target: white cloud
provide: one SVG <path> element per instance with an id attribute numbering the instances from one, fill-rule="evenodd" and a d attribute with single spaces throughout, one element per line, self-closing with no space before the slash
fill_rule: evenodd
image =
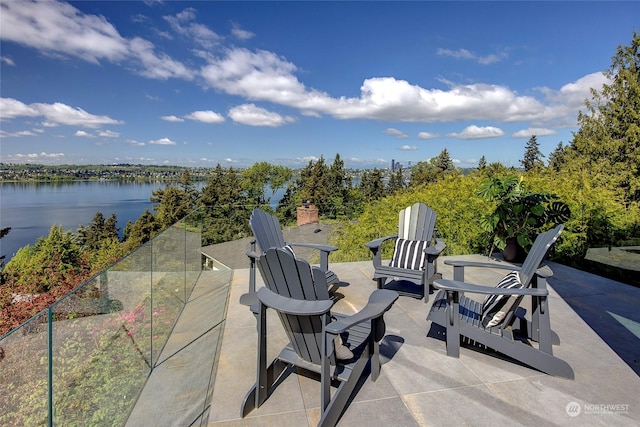
<path id="1" fill-rule="evenodd" d="M 147 40 L 137 37 L 129 41 L 130 51 L 137 59 L 141 63 L 137 73 L 145 77 L 161 80 L 166 80 L 170 78 L 181 78 L 187 80 L 193 79 L 193 72 L 180 62 L 173 59 L 167 55 L 162 53 L 159 54 L 155 52 L 153 44 Z"/>
<path id="2" fill-rule="evenodd" d="M 179 34 L 190 38 L 203 47 L 209 49 L 219 43 L 222 38 L 217 34 L 204 25 L 200 24 L 194 22 L 196 18 L 196 9 L 192 8 L 188 8 L 174 16 L 165 16 L 164 19 L 170 24 L 172 29 Z"/>
<path id="3" fill-rule="evenodd" d="M 34 117 L 42 115 L 37 109 L 27 105 L 15 99 L 11 98 L 0 98 L 0 116 L 3 120 L 6 119 L 10 119 L 18 117 Z"/>
<path id="4" fill-rule="evenodd" d="M 446 136 L 461 139 L 479 139 L 499 137 L 503 136 L 504 132 L 500 129 L 495 127 L 489 126 L 483 127 L 479 127 L 475 125 L 471 125 L 467 127 L 460 133 L 451 133 Z"/>
<path id="5" fill-rule="evenodd" d="M 247 40 L 254 37 L 256 35 L 255 34 L 249 31 L 243 29 L 236 23 L 232 23 L 232 35 L 236 38 L 242 40 Z"/>
<path id="6" fill-rule="evenodd" d="M 209 58 L 209 63 L 201 69 L 201 74 L 208 86 L 229 94 L 241 96 L 253 100 L 263 100 L 313 111 L 318 109 L 316 93 L 308 90 L 293 74 L 296 70 L 296 66 L 283 58 L 271 52 L 260 50 L 253 52 L 246 49 L 225 49 L 225 55 L 220 58 Z M 323 98 L 328 98 L 325 94 Z"/>
<path id="7" fill-rule="evenodd" d="M 438 136 L 440 135 L 422 131 L 424 132 L 418 132 L 418 138 L 421 139 L 425 140 L 437 138 L 440 137 Z"/>
<path id="8" fill-rule="evenodd" d="M 254 104 L 243 104 L 230 109 L 228 115 L 230 118 L 236 122 L 252 126 L 259 126 L 278 127 L 295 121 L 295 118 L 288 116 L 283 116 L 275 112 L 269 111 Z"/>
<path id="9" fill-rule="evenodd" d="M 529 138 L 534 135 L 539 136 L 555 135 L 557 133 L 554 129 L 538 128 L 527 128 L 529 129 L 524 129 L 516 132 L 512 134 L 512 138 Z"/>
<path id="10" fill-rule="evenodd" d="M 47 120 L 64 125 L 81 126 L 90 128 L 94 128 L 104 124 L 119 124 L 123 123 L 107 116 L 100 116 L 91 114 L 79 108 L 76 108 L 57 102 L 53 104 L 35 103 L 30 105 L 39 111 Z"/>
<path id="11" fill-rule="evenodd" d="M 449 56 L 458 59 L 473 60 L 483 65 L 488 65 L 493 63 L 498 62 L 506 58 L 507 56 L 506 52 L 502 52 L 495 54 L 491 54 L 482 56 L 470 51 L 466 49 L 461 49 L 453 50 L 449 49 L 439 48 L 436 53 L 441 56 Z"/>
<path id="12" fill-rule="evenodd" d="M 173 141 L 168 138 L 160 138 L 162 139 L 152 140 L 147 143 L 150 145 L 176 145 L 176 142 Z"/>
<path id="13" fill-rule="evenodd" d="M 39 50 L 47 52 L 54 52 L 79 57 L 87 61 L 96 63 L 101 59 L 106 59 L 110 61 L 118 61 L 124 59 L 128 53 L 127 41 L 119 35 L 114 26 L 101 16 L 84 14 L 70 4 L 54 1 L 39 2 L 21 1 L 8 1 L 2 3 L 2 12 L 0 16 L 0 25 L 2 29 L 2 39 L 33 47 Z"/>
<path id="14" fill-rule="evenodd" d="M 18 137 L 31 136 L 36 136 L 36 134 L 37 130 L 32 131 L 28 130 L 19 131 L 15 132 L 7 132 L 3 130 L 0 130 L 0 138 Z"/>
<path id="15" fill-rule="evenodd" d="M 167 116 L 162 116 L 161 119 L 170 122 L 184 122 L 184 119 L 178 117 L 174 115 L 171 115 Z"/>
<path id="16" fill-rule="evenodd" d="M 42 103 L 35 103 L 28 105 L 12 98 L 0 98 L 0 114 L 3 119 L 21 117 L 31 117 L 44 116 L 47 120 L 42 126 L 51 126 L 52 123 L 65 125 L 80 126 L 91 128 L 95 128 L 105 124 L 119 124 L 123 123 L 107 116 L 100 116 L 91 114 L 79 108 L 75 108 L 61 103 L 48 104 Z"/>
<path id="17" fill-rule="evenodd" d="M 206 111 L 195 111 L 189 114 L 184 116 L 184 118 L 191 120 L 205 123 L 214 124 L 225 122 L 225 118 L 221 115 L 212 111 L 208 110 Z"/>
<path id="18" fill-rule="evenodd" d="M 8 155 L 7 158 L 9 161 L 14 160 L 26 160 L 33 161 L 39 159 L 58 159 L 66 156 L 64 153 L 51 153 L 41 152 L 39 153 L 17 154 Z"/>
<path id="19" fill-rule="evenodd" d="M 413 151 L 418 150 L 418 148 L 417 146 L 409 145 L 404 145 L 400 147 L 400 150 L 405 151 Z"/>
<path id="20" fill-rule="evenodd" d="M 145 146 L 146 144 L 146 143 L 135 140 L 127 140 L 127 142 L 129 145 L 136 146 Z"/>
<path id="21" fill-rule="evenodd" d="M 4 63 L 11 66 L 15 66 L 15 65 L 14 61 L 10 58 L 6 56 L 0 56 L 0 63 Z"/>
<path id="22" fill-rule="evenodd" d="M 117 132 L 116 132 L 109 130 L 99 131 L 98 135 L 102 137 L 115 138 L 119 137 L 121 135 Z"/>
<path id="23" fill-rule="evenodd" d="M 601 72 L 596 72 L 584 76 L 573 82 L 567 83 L 557 90 L 546 87 L 537 88 L 545 97 L 550 106 L 548 109 L 547 114 L 541 117 L 539 123 L 544 121 L 555 123 L 559 126 L 576 126 L 576 121 L 577 111 L 585 109 L 585 100 L 592 98 L 591 91 L 592 88 L 601 92 L 603 84 L 611 84 L 610 80 Z"/>
<path id="24" fill-rule="evenodd" d="M 12 41 L 38 50 L 46 54 L 54 54 L 79 57 L 89 62 L 98 64 L 101 59 L 117 64 L 123 61 L 131 61 L 140 74 L 146 77 L 156 79 L 181 78 L 189 80 L 193 77 L 192 72 L 181 63 L 162 53 L 156 53 L 152 43 L 138 37 L 128 39 L 121 36 L 116 28 L 102 16 L 85 14 L 69 4 L 56 1 L 35 2 L 27 1 L 8 1 L 2 3 L 2 12 L 0 16 L 0 27 L 2 27 L 2 39 Z M 198 41 L 208 38 L 195 29 L 192 33 L 198 35 Z"/>
<path id="25" fill-rule="evenodd" d="M 401 139 L 405 139 L 409 137 L 407 134 L 397 129 L 393 128 L 388 128 L 383 131 L 383 132 L 388 135 L 395 136 Z"/>
<path id="26" fill-rule="evenodd" d="M 79 130 L 75 132 L 74 136 L 81 137 L 93 138 L 95 136 L 87 132 L 82 130 Z"/>

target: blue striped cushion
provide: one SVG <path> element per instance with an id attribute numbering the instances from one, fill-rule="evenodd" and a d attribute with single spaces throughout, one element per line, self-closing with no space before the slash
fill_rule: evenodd
<path id="1" fill-rule="evenodd" d="M 511 295 L 488 295 L 484 300 L 481 311 L 481 320 L 484 327 L 492 327 L 500 325 L 517 300 L 519 296 Z M 523 288 L 518 271 L 513 271 L 509 273 L 498 283 L 497 288 L 505 288 L 509 289 L 516 288 Z"/>
<path id="2" fill-rule="evenodd" d="M 395 244 L 394 253 L 391 261 L 390 266 L 399 268 L 416 270 L 423 269 L 426 256 L 424 251 L 428 246 L 428 241 L 409 240 L 397 238 Z"/>

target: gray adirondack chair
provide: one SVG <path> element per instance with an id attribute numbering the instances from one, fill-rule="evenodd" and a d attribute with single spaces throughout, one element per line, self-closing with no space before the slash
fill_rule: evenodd
<path id="1" fill-rule="evenodd" d="M 385 333 L 384 313 L 389 310 L 398 297 L 397 293 L 387 290 L 377 290 L 372 293 L 366 306 L 359 312 L 350 316 L 344 316 L 330 312 L 332 305 L 325 283 L 325 273 L 316 267 L 311 268 L 307 261 L 296 258 L 288 251 L 278 248 L 271 248 L 256 261 L 266 286 L 257 291 L 258 330 L 257 381 L 245 397 L 242 407 L 243 417 L 263 403 L 274 390 L 282 375 L 292 366 L 320 374 L 321 406 L 320 426 L 332 426 L 336 424 L 368 362 L 371 361 L 371 378 L 375 381 L 380 374 L 379 344 Z M 267 367 L 267 308 L 276 310 L 290 342 L 279 354 L 271 364 Z M 353 353 L 352 360 L 337 360 L 334 350 L 334 340 L 340 334 Z M 338 388 L 331 398 L 331 380 L 340 382 Z"/>
<path id="2" fill-rule="evenodd" d="M 459 357 L 461 338 L 465 337 L 470 341 L 495 350 L 516 360 L 548 374 L 573 379 L 575 374 L 569 364 L 553 355 L 553 345 L 559 344 L 559 337 L 551 330 L 548 300 L 547 278 L 554 274 L 548 266 L 540 265 L 563 230 L 563 225 L 558 226 L 539 235 L 521 267 L 494 263 L 470 262 L 459 260 L 448 260 L 444 263 L 454 266 L 454 280 L 436 280 L 432 286 L 440 290 L 436 296 L 427 319 L 434 323 L 446 328 L 446 344 L 447 356 Z M 464 282 L 464 269 L 471 267 L 485 267 L 518 271 L 520 288 L 481 286 Z M 465 292 L 492 296 L 492 302 L 497 299 L 496 295 L 502 295 L 506 304 L 500 310 L 497 323 L 491 313 L 487 316 L 483 316 L 483 304 L 465 296 Z M 531 297 L 531 310 L 529 319 L 522 303 L 525 296 Z M 537 342 L 537 347 L 530 342 Z"/>
<path id="3" fill-rule="evenodd" d="M 388 278 L 395 282 L 394 289 L 402 295 L 420 296 L 426 303 L 429 299 L 429 287 L 438 276 L 437 269 L 437 258 L 446 246 L 442 239 L 436 238 L 435 233 L 436 213 L 423 203 L 417 203 L 400 211 L 398 217 L 398 233 L 373 240 L 365 244 L 373 252 L 373 262 L 375 270 L 373 279 L 377 281 L 377 289 L 383 289 Z M 417 242 L 426 242 L 423 250 L 425 257 L 423 265 L 413 264 L 410 269 L 399 260 L 393 258 L 389 265 L 382 265 L 382 245 L 385 241 L 393 239 L 395 243 L 394 257 L 401 255 L 398 246 L 402 241 L 398 239 L 404 239 L 406 244 Z M 417 286 L 410 288 L 400 286 L 405 282 L 410 282 Z"/>
<path id="4" fill-rule="evenodd" d="M 250 250 L 246 252 L 250 260 L 249 281 L 249 292 L 241 297 L 241 303 L 247 305 L 252 305 L 255 301 L 256 261 L 260 255 L 268 249 L 273 247 L 282 248 L 286 246 L 291 247 L 304 247 L 318 250 L 320 257 L 320 269 L 324 271 L 327 286 L 338 287 L 343 284 L 339 279 L 335 273 L 328 268 L 328 255 L 339 248 L 333 246 L 308 243 L 300 243 L 286 242 L 279 222 L 277 218 L 260 209 L 254 209 L 250 218 L 250 225 L 255 237 L 251 242 Z M 257 242 L 258 248 L 255 247 Z"/>

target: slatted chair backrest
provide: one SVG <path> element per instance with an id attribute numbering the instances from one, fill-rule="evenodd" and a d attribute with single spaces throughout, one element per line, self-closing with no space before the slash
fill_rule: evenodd
<path id="1" fill-rule="evenodd" d="M 321 270 L 311 267 L 307 261 L 295 258 L 289 251 L 278 248 L 272 248 L 262 255 L 258 261 L 258 266 L 267 288 L 280 295 L 298 300 L 316 301 L 329 299 L 325 276 Z M 321 354 L 323 323 L 328 323 L 329 314 L 307 316 L 290 314 L 278 312 L 280 319 L 295 352 L 303 359 L 315 364 L 321 364 Z"/>
<path id="2" fill-rule="evenodd" d="M 564 226 L 561 224 L 543 233 L 539 234 L 535 240 L 533 245 L 523 263 L 519 273 L 521 282 L 525 287 L 529 287 L 536 271 L 549 252 L 552 246 L 558 238 L 563 230 Z"/>
<path id="3" fill-rule="evenodd" d="M 415 204 L 400 211 L 399 214 L 398 237 L 403 239 L 424 241 L 431 242 L 433 235 L 437 214 L 423 203 L 415 203 Z"/>
<path id="4" fill-rule="evenodd" d="M 263 252 L 272 247 L 284 247 L 286 243 L 285 242 L 281 227 L 276 216 L 271 215 L 260 209 L 254 209 L 250 218 L 250 225 L 261 251 Z"/>

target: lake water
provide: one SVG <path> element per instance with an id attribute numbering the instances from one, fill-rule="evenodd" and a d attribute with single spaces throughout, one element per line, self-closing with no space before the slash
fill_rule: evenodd
<path id="1" fill-rule="evenodd" d="M 134 222 L 146 209 L 153 212 L 150 198 L 154 190 L 166 187 L 163 182 L 147 183 L 97 182 L 92 181 L 49 184 L 33 183 L 0 183 L 0 228 L 11 227 L 10 233 L 0 240 L 0 255 L 6 255 L 5 262 L 9 260 L 20 247 L 34 244 L 39 237 L 47 236 L 52 225 L 61 225 L 63 229 L 76 232 L 80 225 L 88 225 L 99 210 L 104 215 L 105 219 L 113 213 L 116 214 L 121 235 L 128 221 Z"/>
<path id="2" fill-rule="evenodd" d="M 0 228 L 11 227 L 10 233 L 0 240 L 0 255 L 6 255 L 5 262 L 9 261 L 18 249 L 27 245 L 33 245 L 39 237 L 48 236 L 52 224 L 61 225 L 63 229 L 76 232 L 80 225 L 89 225 L 97 212 L 101 212 L 106 219 L 115 212 L 121 236 L 128 221 L 135 222 L 147 209 L 154 214 L 153 203 L 149 201 L 153 191 L 166 186 L 164 182 L 144 183 L 114 182 L 108 181 L 77 181 L 64 183 L 0 183 Z M 279 189 L 271 199 L 274 206 L 284 193 L 284 189 Z M 196 189 L 201 190 L 207 182 L 196 182 Z"/>

